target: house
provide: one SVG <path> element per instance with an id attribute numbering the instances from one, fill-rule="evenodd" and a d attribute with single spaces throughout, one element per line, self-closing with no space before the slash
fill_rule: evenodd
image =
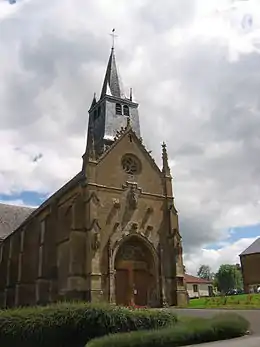
<path id="1" fill-rule="evenodd" d="M 89 111 L 89 119 L 87 141 L 82 160 L 82 169 L 67 183 L 56 192 L 37 209 L 23 208 L 15 206 L 0 204 L 0 292 L 0 307 L 26 306 L 66 300 L 83 300 L 93 302 L 105 302 L 127 305 L 131 303 L 142 306 L 160 307 L 165 303 L 170 306 L 186 305 L 187 298 L 184 280 L 182 241 L 172 188 L 172 178 L 169 166 L 166 145 L 162 143 L 162 167 L 160 168 L 144 145 L 141 136 L 138 106 L 131 93 L 127 96 L 122 87 L 117 68 L 114 48 L 112 48 L 99 98 L 94 95 Z"/>
<path id="2" fill-rule="evenodd" d="M 258 238 L 246 249 L 240 254 L 240 258 L 242 274 L 244 286 L 244 291 L 247 293 L 256 292 L 258 287 L 260 286 L 260 238 Z"/>
<path id="3" fill-rule="evenodd" d="M 185 274 L 184 278 L 185 278 L 186 285 L 189 298 L 193 298 L 204 297 L 213 296 L 213 281 L 209 280 L 202 279 L 191 275 Z"/>

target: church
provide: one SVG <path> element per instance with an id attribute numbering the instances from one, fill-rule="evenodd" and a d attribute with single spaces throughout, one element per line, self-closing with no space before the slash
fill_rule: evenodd
<path id="1" fill-rule="evenodd" d="M 175 206 L 166 145 L 162 144 L 162 165 L 160 169 L 144 145 L 141 136 L 138 108 L 138 104 L 131 95 L 125 96 L 118 72 L 114 48 L 112 48 L 109 58 L 100 97 L 94 96 L 89 112 L 89 119 L 86 148 L 82 158 L 82 170 L 36 209 L 12 205 L 0 204 L 0 307 L 39 305 L 65 300 L 82 300 L 92 302 L 103 302 L 127 306 L 132 305 L 154 307 L 186 305 L 187 295 L 184 278 L 182 239 L 179 231 L 178 216 Z"/>

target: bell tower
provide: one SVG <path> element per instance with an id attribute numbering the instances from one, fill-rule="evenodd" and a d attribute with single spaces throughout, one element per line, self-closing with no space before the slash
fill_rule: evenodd
<path id="1" fill-rule="evenodd" d="M 117 131 L 126 126 L 128 117 L 131 121 L 131 125 L 137 136 L 140 137 L 140 129 L 138 109 L 138 104 L 133 99 L 131 89 L 128 98 L 124 92 L 123 85 L 121 81 L 116 63 L 115 52 L 114 47 L 112 47 L 108 62 L 101 93 L 101 94 L 98 100 L 95 94 L 89 111 L 88 137 L 86 153 L 90 145 L 90 141 L 94 142 L 95 151 L 98 158 L 113 142 Z"/>

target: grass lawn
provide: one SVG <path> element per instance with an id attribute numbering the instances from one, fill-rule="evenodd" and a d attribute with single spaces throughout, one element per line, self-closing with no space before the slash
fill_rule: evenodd
<path id="1" fill-rule="evenodd" d="M 237 309 L 248 309 L 259 308 L 260 310 L 260 294 L 240 294 L 242 295 L 237 295 L 222 297 L 201 298 L 195 299 L 190 299 L 189 303 L 188 308 L 214 308 Z"/>

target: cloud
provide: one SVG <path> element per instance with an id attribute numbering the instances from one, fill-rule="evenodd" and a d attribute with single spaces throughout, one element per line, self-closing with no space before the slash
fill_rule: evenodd
<path id="1" fill-rule="evenodd" d="M 260 21 L 258 17 L 260 5 L 252 0 L 242 5 L 238 2 L 212 0 L 206 4 L 204 0 L 161 1 L 160 5 L 150 0 L 131 2 L 124 0 L 98 0 L 93 2 L 66 0 L 23 0 L 6 13 L 0 5 L 1 32 L 0 63 L 1 145 L 0 152 L 0 193 L 13 195 L 27 190 L 49 195 L 81 169 L 81 156 L 85 150 L 86 131 L 88 116 L 87 112 L 94 92 L 99 94 L 110 47 L 109 31 L 116 26 L 119 35 L 116 45 L 117 58 L 126 89 L 133 86 L 135 95 L 140 105 L 140 117 L 143 137 L 148 149 L 152 149 L 155 159 L 160 163 L 160 141 L 166 140 L 174 178 L 173 182 L 185 252 L 191 254 L 207 244 L 217 242 L 227 236 L 230 227 L 259 223 L 259 195 L 260 191 L 258 155 L 259 151 L 260 111 L 258 91 L 260 87 L 259 63 Z M 246 13 L 253 14 L 253 24 L 245 30 L 241 24 Z M 39 161 L 33 160 L 40 155 Z"/>
<path id="2" fill-rule="evenodd" d="M 24 204 L 24 201 L 20 199 L 10 200 L 7 201 L 5 200 L 0 199 L 0 203 L 11 204 L 11 205 L 20 206 L 24 206 L 29 207 L 36 208 L 36 205 L 32 205 Z"/>
<path id="3" fill-rule="evenodd" d="M 239 255 L 258 238 L 241 238 L 241 239 L 232 244 L 230 243 L 223 244 L 221 248 L 216 250 L 217 249 L 204 249 L 191 253 L 184 258 L 186 269 L 187 272 L 191 274 L 196 275 L 200 265 L 205 264 L 211 267 L 212 272 L 217 272 L 221 264 L 235 264 L 240 263 Z"/>

